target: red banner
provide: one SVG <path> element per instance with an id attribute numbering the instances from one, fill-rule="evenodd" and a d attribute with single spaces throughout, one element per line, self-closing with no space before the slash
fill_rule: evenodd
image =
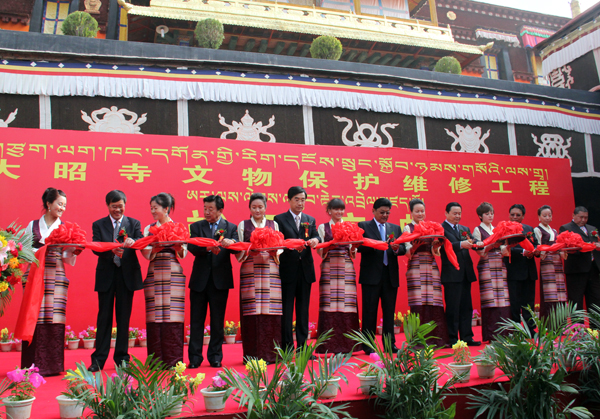
<path id="1" fill-rule="evenodd" d="M 249 217 L 248 198 L 252 192 L 264 192 L 268 199 L 268 218 L 288 210 L 287 191 L 290 186 L 301 185 L 307 189 L 309 196 L 305 212 L 322 223 L 328 220 L 324 205 L 332 198 L 340 196 L 346 203 L 346 220 L 355 222 L 372 219 L 372 203 L 379 197 L 388 197 L 393 203 L 390 222 L 403 225 L 410 221 L 408 203 L 414 196 L 423 199 L 427 207 L 427 220 L 441 222 L 445 219 L 444 208 L 449 201 L 459 201 L 463 208 L 463 224 L 472 229 L 479 224 L 474 208 L 484 200 L 493 204 L 496 214 L 494 224 L 507 219 L 510 205 L 521 202 L 527 209 L 525 224 L 538 225 L 536 209 L 545 204 L 553 206 L 555 229 L 570 220 L 574 201 L 568 160 L 386 148 L 381 149 L 259 143 L 207 138 L 78 132 L 70 131 L 3 128 L 0 143 L 0 179 L 7 203 L 0 213 L 0 226 L 5 227 L 16 218 L 22 226 L 42 215 L 41 196 L 46 187 L 52 186 L 64 190 L 68 200 L 64 220 L 78 223 L 87 233 L 87 241 L 91 241 L 91 222 L 108 215 L 104 199 L 107 191 L 121 188 L 127 195 L 126 215 L 140 220 L 143 227 L 153 222 L 149 209 L 150 197 L 160 192 L 170 192 L 176 199 L 176 211 L 171 215 L 174 220 L 188 225 L 203 218 L 202 198 L 209 194 L 220 194 L 225 201 L 224 217 L 236 224 Z M 93 290 L 97 257 L 88 249 L 79 256 L 75 267 L 65 266 L 70 282 L 66 322 L 78 331 L 96 322 L 97 297 Z M 132 327 L 145 327 L 143 292 L 135 293 Z M 1 323 L 13 330 L 22 296 L 20 287 Z M 226 319 L 239 319 L 239 288 L 230 293 Z M 316 323 L 318 315 L 318 284 L 312 288 L 310 320 Z M 401 280 L 397 310 L 408 309 L 406 284 Z M 189 276 L 193 260 L 191 253 L 183 261 L 184 273 Z M 474 307 L 479 305 L 478 288 L 473 286 Z M 239 280 L 239 265 L 234 261 L 235 276 Z M 147 265 L 139 254 L 145 277 Z M 401 278 L 405 276 L 405 263 L 401 263 Z M 314 254 L 318 272 L 319 257 Z"/>

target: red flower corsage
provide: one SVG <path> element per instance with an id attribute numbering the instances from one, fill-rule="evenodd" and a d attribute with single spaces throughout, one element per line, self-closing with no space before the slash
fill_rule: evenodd
<path id="1" fill-rule="evenodd" d="M 128 237 L 128 235 L 125 228 L 121 228 L 119 232 L 118 236 L 123 238 L 123 240 L 126 240 Z"/>
<path id="2" fill-rule="evenodd" d="M 591 235 L 594 237 L 598 238 L 598 230 L 595 230 L 591 232 Z"/>
<path id="3" fill-rule="evenodd" d="M 395 239 L 395 235 L 393 231 L 392 233 L 390 233 L 387 237 L 387 241 L 390 242 L 388 241 L 393 241 Z"/>
<path id="4" fill-rule="evenodd" d="M 224 229 L 220 229 L 215 232 L 215 237 L 220 243 L 224 238 L 225 233 L 226 235 L 226 230 Z"/>
<path id="5" fill-rule="evenodd" d="M 305 238 L 308 238 L 309 236 L 309 231 L 310 223 L 306 222 L 302 222 L 304 223 L 301 223 L 301 227 L 304 228 L 305 234 Z"/>
<path id="6" fill-rule="evenodd" d="M 462 230 L 460 234 L 461 234 L 461 239 L 463 240 L 467 240 L 469 239 L 469 235 L 467 231 L 463 230 Z"/>

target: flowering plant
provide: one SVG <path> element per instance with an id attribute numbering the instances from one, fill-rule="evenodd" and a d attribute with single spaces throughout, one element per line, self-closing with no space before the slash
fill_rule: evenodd
<path id="1" fill-rule="evenodd" d="M 294 320 L 292 324 L 292 331 L 295 332 L 296 330 L 296 321 Z"/>
<path id="2" fill-rule="evenodd" d="M 113 327 L 111 331 L 111 337 L 112 339 L 116 339 L 117 335 L 117 328 L 115 327 Z"/>
<path id="3" fill-rule="evenodd" d="M 404 319 L 404 315 L 400 312 L 396 313 L 394 313 L 394 324 L 396 327 L 400 327 L 403 325 Z"/>
<path id="4" fill-rule="evenodd" d="M 210 326 L 206 326 L 204 329 L 204 336 L 210 336 Z"/>
<path id="5" fill-rule="evenodd" d="M 78 335 L 80 339 L 88 340 L 95 339 L 96 337 L 96 328 L 92 326 L 88 326 L 86 329 L 79 333 L 79 335 Z"/>
<path id="6" fill-rule="evenodd" d="M 142 340 L 146 340 L 147 338 L 147 330 L 145 329 L 139 329 L 138 335 L 138 339 Z"/>
<path id="7" fill-rule="evenodd" d="M 139 337 L 139 329 L 137 328 L 130 327 L 129 330 L 128 335 L 129 339 L 134 339 Z"/>
<path id="8" fill-rule="evenodd" d="M 246 363 L 245 368 L 248 374 L 248 377 L 252 379 L 259 380 L 263 373 L 265 373 L 267 369 L 267 363 L 262 359 L 257 359 L 251 358 L 253 359 L 248 359 Z"/>
<path id="9" fill-rule="evenodd" d="M 35 250 L 33 247 L 33 237 L 31 233 L 26 234 L 26 228 L 21 228 L 12 222 L 5 231 L 0 228 L 0 317 L 4 314 L 4 310 L 10 302 L 14 291 L 14 286 L 19 283 L 22 279 L 25 263 L 38 263 L 35 257 Z"/>
<path id="10" fill-rule="evenodd" d="M 362 374 L 365 376 L 377 376 L 382 368 L 386 368 L 380 357 L 375 351 L 368 356 L 375 362 L 371 363 L 367 362 L 358 366 L 363 370 Z"/>
<path id="11" fill-rule="evenodd" d="M 75 332 L 72 330 L 71 326 L 67 325 L 65 328 L 65 339 L 67 342 L 70 341 L 78 341 L 80 338 L 76 336 Z"/>
<path id="12" fill-rule="evenodd" d="M 12 401 L 28 400 L 34 397 L 35 391 L 38 387 L 46 382 L 43 377 L 39 374 L 39 370 L 33 363 L 30 368 L 17 369 L 7 372 L 7 378 L 0 383 L 0 394 L 7 390 L 11 390 L 11 395 L 8 399 Z"/>
<path id="13" fill-rule="evenodd" d="M 314 322 L 309 322 L 309 332 L 316 331 L 317 327 L 316 323 Z"/>
<path id="14" fill-rule="evenodd" d="M 223 378 L 223 371 L 218 371 L 214 377 L 211 379 L 213 380 L 211 385 L 207 388 L 207 390 L 212 391 L 222 391 L 227 390 L 231 387 L 228 382 L 226 382 Z"/>
<path id="15" fill-rule="evenodd" d="M 236 335 L 240 327 L 240 323 L 236 324 L 235 322 L 231 321 L 226 321 L 225 323 L 224 334 L 227 335 Z"/>
<path id="16" fill-rule="evenodd" d="M 471 359 L 469 350 L 467 344 L 463 340 L 458 340 L 452 347 L 454 353 L 453 357 L 456 364 L 461 364 L 463 365 L 471 363 Z"/>
<path id="17" fill-rule="evenodd" d="M 176 364 L 176 366 L 170 369 L 170 385 L 174 390 L 174 394 L 183 395 L 184 403 L 188 401 L 191 394 L 193 396 L 195 391 L 205 378 L 205 373 L 199 373 L 193 378 L 183 374 L 186 370 L 186 365 L 181 361 Z"/>
<path id="18" fill-rule="evenodd" d="M 8 343 L 12 342 L 12 334 L 9 333 L 8 328 L 5 328 L 0 331 L 0 343 Z"/>
<path id="19" fill-rule="evenodd" d="M 472 317 L 473 319 L 477 319 L 481 318 L 481 316 L 478 310 L 474 309 L 476 310 L 473 310 Z"/>

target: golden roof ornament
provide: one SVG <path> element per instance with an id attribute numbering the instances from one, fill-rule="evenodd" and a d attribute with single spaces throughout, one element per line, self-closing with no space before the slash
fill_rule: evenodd
<path id="1" fill-rule="evenodd" d="M 92 14 L 100 14 L 100 9 L 102 5 L 102 1 L 100 0 L 85 0 L 84 2 L 85 8 L 85 12 Z"/>

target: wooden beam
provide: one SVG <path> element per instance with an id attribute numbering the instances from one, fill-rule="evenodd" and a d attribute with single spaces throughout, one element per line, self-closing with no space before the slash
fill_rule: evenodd
<path id="1" fill-rule="evenodd" d="M 357 62 L 358 62 L 362 63 L 367 57 L 368 55 L 367 51 L 364 51 L 360 53 L 357 58 Z"/>
<path id="2" fill-rule="evenodd" d="M 302 57 L 303 57 L 307 56 L 310 48 L 310 45 L 305 43 L 301 50 L 299 55 Z"/>
<path id="3" fill-rule="evenodd" d="M 353 2 L 355 10 L 355 14 L 359 15 L 363 14 L 361 12 L 361 5 L 360 0 L 353 0 Z"/>
<path id="4" fill-rule="evenodd" d="M 438 26 L 437 8 L 436 1 L 437 0 L 428 0 L 430 12 L 430 15 L 431 21 L 434 26 Z"/>
<path id="5" fill-rule="evenodd" d="M 251 52 L 254 47 L 256 43 L 256 40 L 252 38 L 247 41 L 244 47 L 244 50 L 247 52 Z"/>
<path id="6" fill-rule="evenodd" d="M 238 39 L 238 37 L 236 36 L 231 36 L 229 41 L 228 48 L 230 50 L 235 50 L 237 45 Z"/>
<path id="7" fill-rule="evenodd" d="M 278 42 L 273 50 L 273 54 L 280 54 L 283 50 L 285 47 L 285 42 L 279 41 L 281 42 Z"/>
<path id="8" fill-rule="evenodd" d="M 381 56 L 382 55 L 378 52 L 377 52 L 373 54 L 366 60 L 366 61 L 371 64 L 373 64 L 379 60 Z"/>
<path id="9" fill-rule="evenodd" d="M 298 46 L 298 44 L 296 43 L 290 43 L 290 44 L 287 51 L 287 55 L 290 56 L 294 55 L 295 52 Z"/>
<path id="10" fill-rule="evenodd" d="M 266 39 L 262 39 L 264 40 L 261 40 L 258 50 L 259 53 L 265 53 L 268 47 L 268 42 Z"/>
<path id="11" fill-rule="evenodd" d="M 402 55 L 398 54 L 399 55 L 396 55 L 390 63 L 390 66 L 397 66 L 398 64 L 402 59 L 403 58 Z"/>
<path id="12" fill-rule="evenodd" d="M 381 65 L 386 65 L 394 56 L 393 54 L 389 53 L 382 57 L 378 64 Z"/>
<path id="13" fill-rule="evenodd" d="M 354 50 L 350 50 L 347 54 L 346 53 L 342 59 L 343 61 L 347 61 L 349 62 L 351 61 L 357 56 L 358 52 L 359 51 Z"/>

